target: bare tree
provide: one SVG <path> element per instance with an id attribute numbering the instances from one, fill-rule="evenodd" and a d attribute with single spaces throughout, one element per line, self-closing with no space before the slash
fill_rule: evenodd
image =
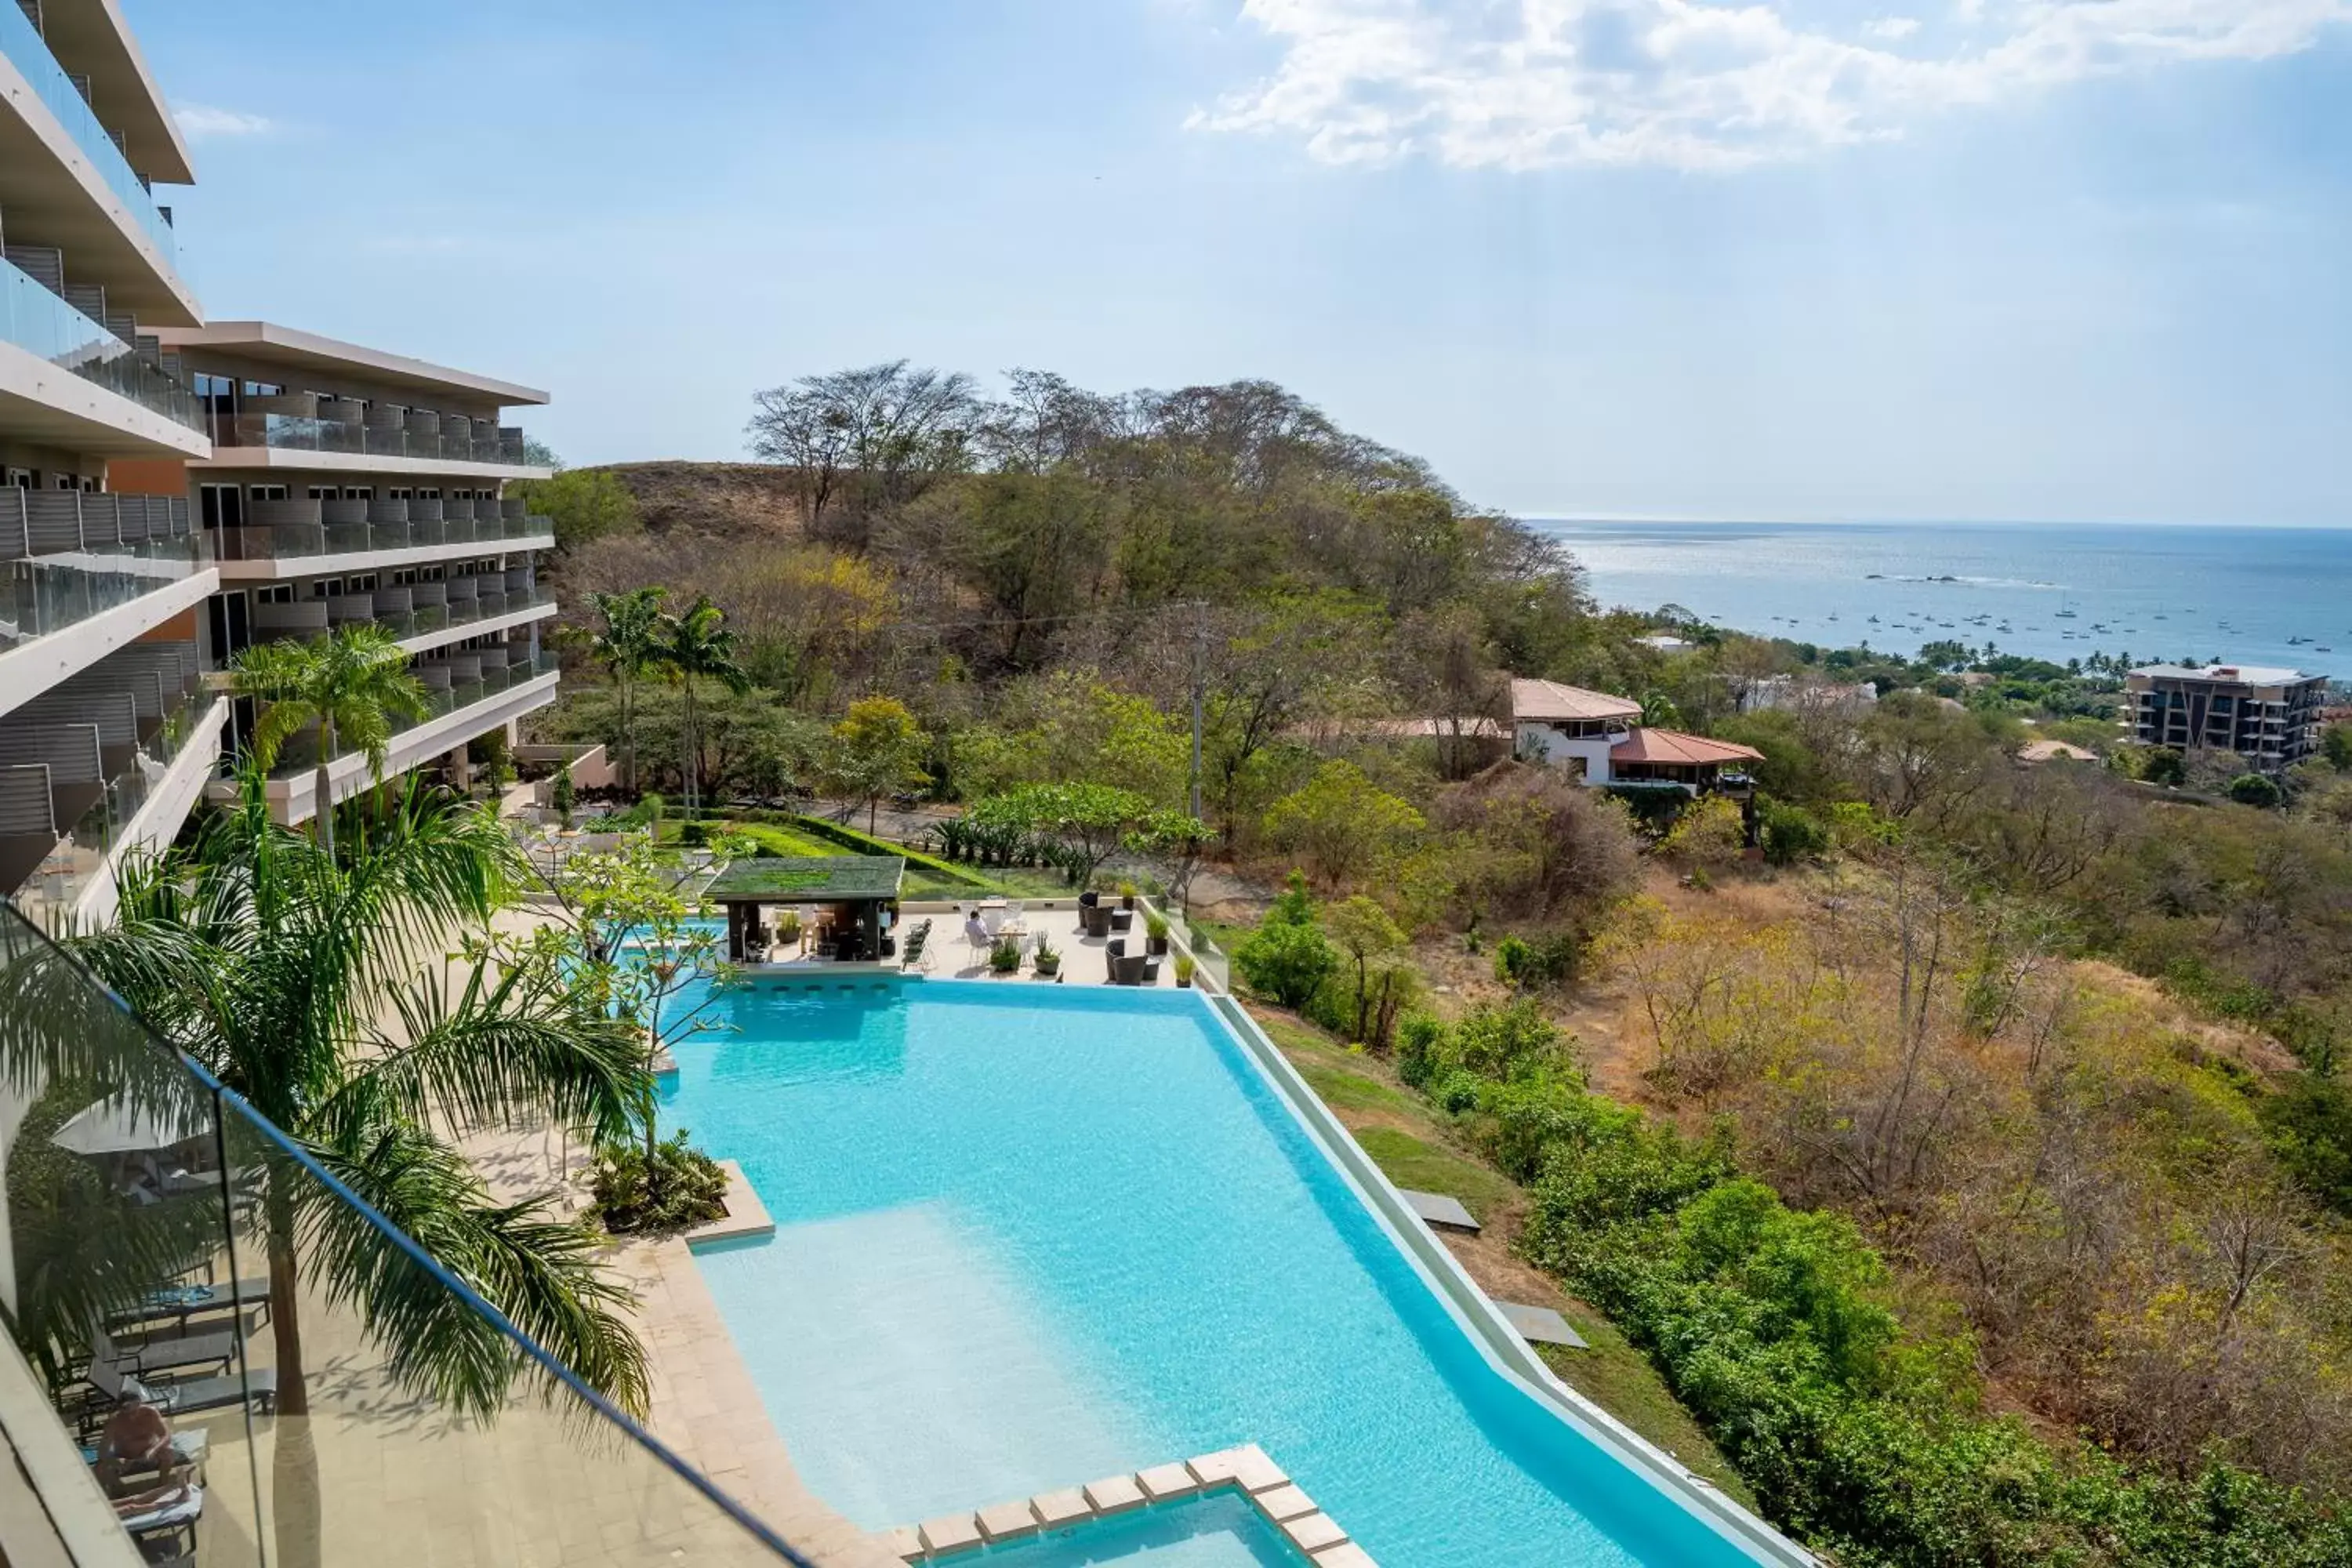
<path id="1" fill-rule="evenodd" d="M 970 375 L 911 366 L 901 360 L 798 380 L 755 395 L 755 413 L 746 431 L 757 457 L 791 467 L 800 475 L 799 494 L 812 537 L 862 549 L 877 516 L 913 500 L 940 477 L 968 469 L 982 407 Z"/>

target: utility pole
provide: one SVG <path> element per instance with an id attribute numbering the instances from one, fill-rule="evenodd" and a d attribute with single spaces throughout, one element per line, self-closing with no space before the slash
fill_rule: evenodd
<path id="1" fill-rule="evenodd" d="M 1202 786 L 1203 783 L 1202 740 L 1206 669 L 1206 604 L 1197 601 L 1192 605 L 1193 615 L 1191 699 L 1192 719 L 1190 781 L 1190 813 L 1195 820 L 1203 820 Z"/>

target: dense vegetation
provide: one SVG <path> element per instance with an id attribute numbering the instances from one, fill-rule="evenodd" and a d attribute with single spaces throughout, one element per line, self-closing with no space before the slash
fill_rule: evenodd
<path id="1" fill-rule="evenodd" d="M 1779 1521 L 1851 1563 L 2321 1563 L 2352 1557 L 2339 1508 L 2352 1482 L 2352 731 L 2293 776 L 2250 785 L 2215 760 L 2135 749 L 2117 739 L 2121 654 L 2063 666 L 1965 645 L 1832 649 L 1721 632 L 1675 610 L 1602 611 L 1549 543 L 1452 495 L 1421 463 L 1344 433 L 1279 389 L 1257 384 L 1104 397 L 1026 373 L 993 405 L 961 379 L 895 365 L 806 380 L 761 397 L 753 440 L 775 466 L 716 473 L 707 507 L 677 468 L 613 472 L 638 514 L 568 532 L 566 599 L 667 584 L 665 605 L 718 606 L 744 679 L 686 692 L 675 673 L 594 651 L 549 731 L 635 747 L 646 787 L 716 800 L 824 792 L 872 822 L 894 797 L 958 810 L 929 843 L 979 875 L 1033 861 L 1057 877 L 1189 885 L 1204 858 L 1230 880 L 1288 891 L 1218 910 L 1244 985 L 1381 1053 L 1536 1201 L 1526 1249 L 1639 1343 Z M 1499 728 L 1514 674 L 1622 692 L 1656 722 L 1735 738 L 1762 752 L 1756 805 L 1607 795 L 1508 760 Z M 2025 765 L 2032 740 L 2064 741 L 2096 758 Z M 1194 698 L 1202 714 L 1201 823 L 1190 816 Z"/>

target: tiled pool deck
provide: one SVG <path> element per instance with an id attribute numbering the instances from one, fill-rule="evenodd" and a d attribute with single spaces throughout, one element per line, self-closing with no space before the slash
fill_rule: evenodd
<path id="1" fill-rule="evenodd" d="M 985 1545 L 1003 1544 L 1147 1507 L 1182 1500 L 1210 1491 L 1230 1488 L 1246 1497 L 1264 1521 L 1319 1568 L 1373 1568 L 1373 1560 L 1255 1444 L 1003 1502 L 895 1529 L 884 1537 L 892 1554 L 908 1563 L 952 1562 L 955 1555 Z"/>

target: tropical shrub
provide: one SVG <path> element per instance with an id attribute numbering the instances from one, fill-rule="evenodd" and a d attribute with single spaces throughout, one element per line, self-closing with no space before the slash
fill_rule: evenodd
<path id="1" fill-rule="evenodd" d="M 649 1151 L 635 1142 L 602 1150 L 592 1180 L 592 1213 L 614 1235 L 664 1235 L 724 1217 L 727 1177 L 714 1159 L 688 1143 L 688 1131 L 681 1127 Z"/>
<path id="2" fill-rule="evenodd" d="M 1292 1010 L 1305 1008 L 1340 965 L 1341 954 L 1318 925 L 1276 921 L 1270 915 L 1261 927 L 1237 944 L 1232 955 L 1234 965 L 1251 989 Z"/>
<path id="3" fill-rule="evenodd" d="M 1811 813 L 1790 802 L 1771 801 L 1765 803 L 1762 813 L 1761 840 L 1766 860 L 1776 866 L 1789 866 L 1826 853 L 1832 842 L 1829 827 Z"/>

